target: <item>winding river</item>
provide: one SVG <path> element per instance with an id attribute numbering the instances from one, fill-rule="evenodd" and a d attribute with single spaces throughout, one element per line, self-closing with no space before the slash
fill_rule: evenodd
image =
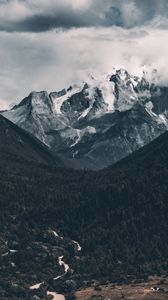
<path id="1" fill-rule="evenodd" d="M 58 261 L 59 265 L 64 267 L 64 273 L 61 275 L 54 278 L 52 279 L 57 280 L 65 275 L 70 269 L 69 265 L 65 263 L 63 259 L 64 259 L 64 256 L 60 256 L 58 259 Z M 47 292 L 48 297 L 49 295 L 53 296 L 53 300 L 65 300 L 65 297 L 63 295 L 48 291 Z M 32 286 L 30 286 L 30 289 L 33 290 L 39 289 L 44 282 L 40 282 L 42 283 L 38 283 Z M 72 242 L 75 246 L 78 252 L 80 252 L 82 249 L 79 243 L 73 240 L 72 241 Z M 63 237 L 59 236 L 57 232 L 56 231 L 52 231 L 52 233 L 53 233 L 55 237 L 59 237 L 59 238 L 63 239 Z"/>

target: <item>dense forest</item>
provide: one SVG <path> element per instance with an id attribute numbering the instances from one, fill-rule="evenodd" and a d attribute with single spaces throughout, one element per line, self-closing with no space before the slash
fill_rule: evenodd
<path id="1" fill-rule="evenodd" d="M 12 154 L 13 148 L 7 147 L 6 139 L 0 149 L 0 222 L 1 226 L 0 239 L 0 282 L 2 294 L 1 299 L 31 299 L 29 295 L 25 293 L 25 289 L 38 280 L 48 282 L 52 277 L 60 274 L 61 268 L 56 262 L 59 255 L 63 252 L 67 262 L 75 272 L 69 278 L 77 278 L 80 282 L 95 279 L 102 281 L 107 280 L 118 282 L 124 282 L 132 278 L 139 280 L 146 278 L 150 274 L 157 274 L 166 272 L 168 268 L 168 217 L 168 134 L 167 132 L 149 145 L 131 155 L 112 167 L 98 172 L 94 172 L 86 170 L 78 171 L 63 168 L 57 165 L 50 159 L 45 161 L 23 156 L 20 148 Z M 70 239 L 78 241 L 82 247 L 81 255 L 76 254 L 71 244 Z M 62 242 L 47 234 L 51 230 L 57 230 L 65 238 Z M 17 249 L 16 253 L 5 255 L 7 249 Z M 19 286 L 19 295 L 15 285 L 16 281 Z M 11 290 L 15 298 L 10 297 Z M 1 127 L 1 132 L 5 129 Z"/>

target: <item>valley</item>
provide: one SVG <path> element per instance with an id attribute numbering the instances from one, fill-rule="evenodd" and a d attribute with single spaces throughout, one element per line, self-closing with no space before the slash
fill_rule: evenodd
<path id="1" fill-rule="evenodd" d="M 168 69 L 168 0 L 0 0 L 0 300 L 168 300 Z"/>
<path id="2" fill-rule="evenodd" d="M 90 287 L 93 281 L 103 286 L 105 282 L 116 284 L 129 285 L 136 280 L 146 282 L 150 276 L 163 274 L 166 278 L 168 268 L 167 251 L 168 247 L 167 238 L 168 231 L 167 216 L 168 207 L 167 203 L 168 185 L 168 136 L 167 132 L 162 135 L 151 143 L 109 168 L 96 172 L 95 171 L 67 169 L 50 161 L 47 148 L 40 148 L 36 153 L 36 159 L 33 160 L 31 144 L 25 132 L 22 137 L 22 131 L 2 117 L 1 134 L 0 183 L 0 207 L 1 211 L 0 218 L 1 225 L 0 242 L 0 282 L 1 286 L 0 297 L 4 300 L 17 300 L 35 297 L 47 300 L 47 292 L 72 297 L 76 291 Z M 33 285 L 37 288 L 30 289 Z M 116 293 L 116 297 L 121 295 Z"/>

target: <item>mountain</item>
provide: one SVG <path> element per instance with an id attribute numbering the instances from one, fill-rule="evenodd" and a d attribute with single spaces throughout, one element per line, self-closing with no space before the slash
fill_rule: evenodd
<path id="1" fill-rule="evenodd" d="M 52 156 L 47 147 L 40 142 L 39 140 L 32 136 L 27 132 L 0 115 L 0 152 L 1 156 L 0 159 L 0 163 L 1 167 L 11 167 L 11 165 L 28 164 L 28 163 L 33 164 L 41 164 L 50 165 L 61 166 L 61 161 L 57 158 Z"/>
<path id="2" fill-rule="evenodd" d="M 151 141 L 162 133 L 166 131 L 168 127 L 168 87 L 161 87 L 156 84 L 157 73 L 153 72 L 151 80 L 148 80 L 148 76 L 146 72 L 140 77 L 131 75 L 125 70 L 122 69 L 114 71 L 111 75 L 106 75 L 96 79 L 91 76 L 88 81 L 70 87 L 61 91 L 48 94 L 47 92 L 33 92 L 10 110 L 1 113 L 7 118 L 33 135 L 48 146 L 52 152 L 60 156 L 67 166 L 75 168 L 101 169 L 113 164 Z"/>
<path id="3" fill-rule="evenodd" d="M 167 256 L 168 246 L 167 236 L 168 232 L 168 204 L 167 200 L 168 190 L 168 133 L 166 132 L 148 145 L 135 152 L 113 166 L 97 172 L 93 171 L 55 168 L 35 163 L 23 164 L 22 159 L 18 159 L 18 163 L 13 167 L 9 158 L 0 169 L 0 205 L 1 209 L 0 220 L 1 225 L 0 240 L 0 282 L 1 286 L 0 293 L 1 299 L 31 299 L 38 298 L 47 299 L 47 291 L 63 293 L 69 293 L 82 286 L 87 286 L 93 279 L 102 282 L 108 281 L 122 283 L 148 279 L 148 275 L 167 274 L 168 260 Z M 7 164 L 10 171 L 6 172 Z"/>

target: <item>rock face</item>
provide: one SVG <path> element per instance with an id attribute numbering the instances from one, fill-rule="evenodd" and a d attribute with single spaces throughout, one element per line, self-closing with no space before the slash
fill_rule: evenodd
<path id="1" fill-rule="evenodd" d="M 31 133 L 48 146 L 53 152 L 61 157 L 67 166 L 78 168 L 101 169 L 114 163 L 151 141 L 162 133 L 168 129 L 168 87 L 160 87 L 155 84 L 155 80 L 149 83 L 144 73 L 141 77 L 131 76 L 126 70 L 117 70 L 112 74 L 99 79 L 90 78 L 86 84 L 86 82 L 70 87 L 59 92 L 54 92 L 49 94 L 46 92 L 34 92 L 10 110 L 2 113 L 5 117 Z"/>

